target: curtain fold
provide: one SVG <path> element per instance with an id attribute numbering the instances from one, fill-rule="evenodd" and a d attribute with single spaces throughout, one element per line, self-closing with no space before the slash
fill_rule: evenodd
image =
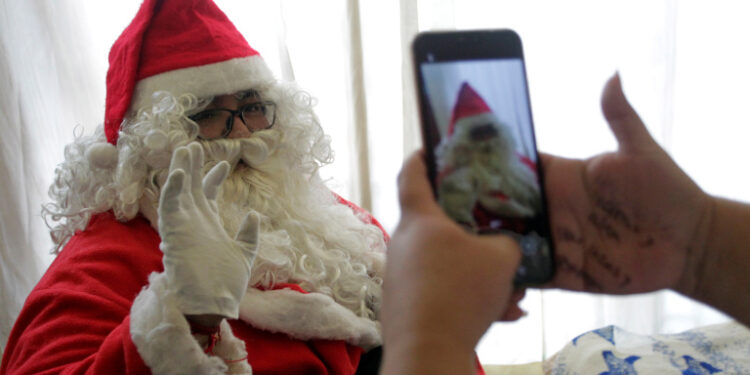
<path id="1" fill-rule="evenodd" d="M 9 332 L 26 296 L 51 260 L 48 254 L 52 245 L 40 215 L 41 205 L 50 182 L 56 159 L 62 154 L 61 133 L 72 134 L 73 117 L 79 120 L 89 117 L 78 111 L 88 105 L 90 87 L 79 79 L 87 74 L 86 52 L 75 49 L 86 39 L 77 38 L 65 39 L 78 33 L 77 28 L 68 23 L 75 19 L 76 12 L 66 6 L 50 5 L 37 2 L 5 1 L 0 4 L 0 90 L 0 143 L 1 147 L 0 174 L 4 177 L 0 181 L 0 213 L 0 280 L 0 346 L 4 346 Z M 68 122 L 70 126 L 59 128 L 58 124 Z M 41 150 L 56 150 L 47 153 Z"/>
<path id="2" fill-rule="evenodd" d="M 363 59 L 359 0 L 346 0 L 346 29 L 345 36 L 349 59 L 349 107 L 352 114 L 350 123 L 354 128 L 354 153 L 356 161 L 353 171 L 357 194 L 351 198 L 357 200 L 362 208 L 372 212 L 372 198 L 370 178 L 370 155 L 368 137 L 367 99 L 365 91 L 365 75 Z"/>
<path id="3" fill-rule="evenodd" d="M 25 191 L 19 188 L 14 182 L 24 180 L 26 168 L 22 159 L 17 156 L 23 154 L 20 105 L 17 86 L 11 79 L 11 74 L 5 46 L 0 44 L 0 89 L 4 94 L 0 98 L 0 127 L 3 131 L 0 140 L 0 176 L 4 176 L 0 184 L 0 209 L 3 218 L 0 222 L 0 303 L 3 307 L 0 311 L 0 353 L 1 353 L 21 305 L 41 273 L 43 266 L 39 258 L 29 249 L 28 241 L 31 234 L 28 226 L 31 213 L 29 198 Z M 0 17 L 4 24 L 7 19 L 6 9 L 3 8 Z"/>
<path id="4" fill-rule="evenodd" d="M 419 23 L 418 0 L 400 0 L 400 44 L 401 52 L 403 57 L 401 61 L 403 104 L 402 110 L 403 114 L 403 154 L 408 155 L 421 147 L 421 135 L 419 127 L 419 118 L 417 102 L 415 69 L 412 62 L 411 46 L 413 41 L 419 30 Z"/>

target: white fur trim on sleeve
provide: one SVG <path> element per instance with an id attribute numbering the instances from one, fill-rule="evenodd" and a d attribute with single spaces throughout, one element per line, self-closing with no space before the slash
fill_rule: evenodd
<path id="1" fill-rule="evenodd" d="M 247 361 L 231 363 L 231 367 L 227 366 L 222 359 L 232 360 L 247 357 L 244 342 L 234 337 L 227 322 L 223 321 L 221 327 L 221 339 L 213 351 L 216 356 L 207 356 L 191 334 L 188 323 L 181 311 L 179 311 L 174 297 L 168 289 L 168 279 L 164 273 L 152 273 L 149 277 L 149 286 L 140 292 L 131 307 L 130 326 L 131 338 L 144 362 L 149 366 L 153 374 L 253 374 Z"/>
<path id="2" fill-rule="evenodd" d="M 254 288 L 249 288 L 240 305 L 240 319 L 259 329 L 268 331 L 285 333 L 291 337 L 305 341 L 312 339 L 342 340 L 368 350 L 381 344 L 382 341 L 379 322 L 358 316 L 348 309 L 337 303 L 329 296 L 318 293 L 305 294 L 295 291 L 286 289 L 262 291 Z"/>

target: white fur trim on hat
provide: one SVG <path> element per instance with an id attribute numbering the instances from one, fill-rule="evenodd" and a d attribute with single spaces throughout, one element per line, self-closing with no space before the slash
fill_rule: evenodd
<path id="1" fill-rule="evenodd" d="M 262 291 L 254 288 L 249 288 L 240 305 L 240 319 L 259 329 L 274 332 L 280 332 L 301 340 L 319 339 L 336 340 L 342 340 L 367 350 L 382 344 L 379 322 L 358 316 L 348 309 L 337 303 L 329 296 L 318 293 L 305 294 L 295 291 L 286 289 Z"/>
<path id="2" fill-rule="evenodd" d="M 188 323 L 183 314 L 177 307 L 176 299 L 168 289 L 168 280 L 165 273 L 152 273 L 149 277 L 149 286 L 138 294 L 131 308 L 130 325 L 131 338 L 145 364 L 150 367 L 152 374 L 253 374 L 248 361 L 236 361 L 227 366 L 222 359 L 231 360 L 247 357 L 244 342 L 234 336 L 229 325 L 225 320 L 221 324 L 221 339 L 214 349 L 215 356 L 207 356 L 191 334 Z"/>
<path id="3" fill-rule="evenodd" d="M 174 70 L 148 77 L 141 80 L 136 85 L 131 102 L 130 109 L 137 110 L 152 104 L 152 95 L 159 91 L 167 91 L 176 97 L 189 93 L 199 98 L 220 95 L 231 94 L 247 89 L 265 86 L 271 83 L 275 80 L 271 72 L 260 55 L 232 59 L 216 63 Z"/>

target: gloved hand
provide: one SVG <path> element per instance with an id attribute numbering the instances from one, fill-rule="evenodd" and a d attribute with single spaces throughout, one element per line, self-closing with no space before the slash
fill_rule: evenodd
<path id="1" fill-rule="evenodd" d="M 160 198 L 158 223 L 165 270 L 169 281 L 169 287 L 176 295 L 179 309 L 186 315 L 213 314 L 236 319 L 239 313 L 239 304 L 246 291 L 253 262 L 257 253 L 259 218 L 255 211 L 248 213 L 234 239 L 228 235 L 221 224 L 216 202 L 216 196 L 229 171 L 229 164 L 223 161 L 211 169 L 201 181 L 204 160 L 203 151 L 199 144 L 194 143 L 177 149 L 173 154 L 168 177 Z"/>

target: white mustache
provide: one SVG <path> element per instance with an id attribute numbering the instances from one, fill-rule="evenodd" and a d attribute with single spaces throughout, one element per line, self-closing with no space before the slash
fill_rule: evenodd
<path id="1" fill-rule="evenodd" d="M 240 161 L 251 167 L 256 167 L 261 165 L 266 162 L 271 154 L 277 147 L 278 132 L 274 132 L 273 129 L 257 133 L 248 138 L 226 139 L 213 140 L 201 142 L 203 147 L 207 164 L 214 165 L 220 161 L 228 161 L 233 170 Z"/>

